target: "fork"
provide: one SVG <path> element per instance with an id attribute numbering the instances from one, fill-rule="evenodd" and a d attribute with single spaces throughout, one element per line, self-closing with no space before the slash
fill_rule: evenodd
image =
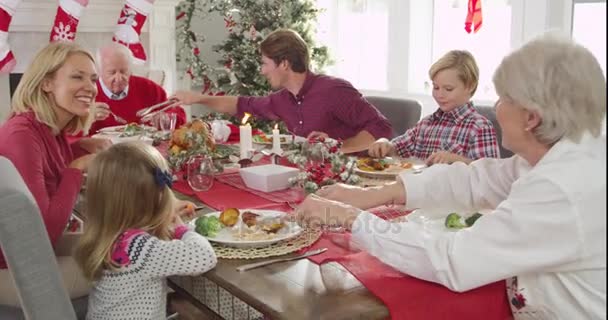
<path id="1" fill-rule="evenodd" d="M 109 113 L 113 116 L 113 117 L 116 122 L 123 124 L 127 124 L 127 121 L 123 118 L 119 116 L 112 112 Z"/>

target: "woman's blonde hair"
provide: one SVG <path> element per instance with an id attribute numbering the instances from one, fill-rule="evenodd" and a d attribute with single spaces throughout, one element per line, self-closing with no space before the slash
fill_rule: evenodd
<path id="1" fill-rule="evenodd" d="M 42 87 L 45 80 L 53 78 L 57 70 L 61 68 L 69 57 L 75 54 L 82 54 L 88 57 L 94 64 L 95 61 L 92 55 L 87 51 L 76 44 L 69 42 L 53 42 L 48 45 L 38 52 L 20 80 L 12 99 L 12 110 L 11 114 L 17 114 L 25 112 L 33 111 L 36 116 L 37 120 L 49 126 L 54 134 L 58 134 L 61 130 L 58 126 L 58 120 L 55 111 L 56 103 L 51 95 L 44 91 Z M 82 131 L 87 132 L 93 120 L 93 111 L 86 116 L 80 117 L 74 117 L 68 124 L 65 129 L 67 133 L 73 134 Z"/>
<path id="2" fill-rule="evenodd" d="M 99 279 L 103 270 L 116 268 L 111 259 L 112 248 L 119 236 L 128 229 L 141 229 L 163 240 L 170 239 L 170 228 L 174 198 L 172 191 L 166 184 L 158 182 L 155 174 L 158 169 L 167 173 L 167 165 L 161 154 L 152 146 L 139 142 L 131 142 L 114 145 L 96 156 L 88 170 L 86 197 L 86 220 L 84 233 L 75 251 L 75 258 L 87 278 L 92 280 Z"/>
<path id="3" fill-rule="evenodd" d="M 542 119 L 540 125 L 533 131 L 539 141 L 546 144 L 552 144 L 565 137 L 578 143 L 585 130 L 598 137 L 601 133 L 602 122 L 606 113 L 606 81 L 599 63 L 590 51 L 568 39 L 552 34 L 548 34 L 532 41 L 505 57 L 494 73 L 493 80 L 497 93 L 501 99 L 507 99 L 528 110 L 537 112 Z"/>
<path id="4" fill-rule="evenodd" d="M 448 52 L 444 55 L 431 66 L 429 70 L 429 75 L 430 79 L 434 79 L 439 72 L 448 69 L 453 69 L 457 71 L 460 80 L 464 83 L 467 88 L 472 89 L 471 96 L 473 96 L 478 86 L 479 76 L 479 70 L 475 59 L 469 51 L 463 50 L 453 50 Z"/>

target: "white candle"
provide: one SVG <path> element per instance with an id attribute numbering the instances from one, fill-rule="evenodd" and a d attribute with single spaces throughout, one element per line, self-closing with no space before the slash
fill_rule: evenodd
<path id="1" fill-rule="evenodd" d="M 250 159 L 250 153 L 253 148 L 252 141 L 252 128 L 247 122 L 251 114 L 245 113 L 241 123 L 243 124 L 239 127 L 240 141 L 240 159 Z"/>
<path id="2" fill-rule="evenodd" d="M 239 130 L 240 136 L 240 158 L 243 159 L 250 159 L 249 155 L 252 149 L 252 129 L 250 125 L 246 124 L 239 127 L 240 131 Z"/>
<path id="3" fill-rule="evenodd" d="M 282 150 L 281 149 L 281 145 L 279 132 L 278 125 L 275 125 L 274 129 L 272 131 L 273 142 L 272 153 L 279 154 L 281 154 Z"/>

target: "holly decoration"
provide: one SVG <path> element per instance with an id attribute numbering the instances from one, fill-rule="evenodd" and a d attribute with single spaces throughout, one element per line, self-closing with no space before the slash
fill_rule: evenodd
<path id="1" fill-rule="evenodd" d="M 288 160 L 297 165 L 301 171 L 297 176 L 290 179 L 291 185 L 303 188 L 306 193 L 315 193 L 320 187 L 337 183 L 356 184 L 360 182 L 360 177 L 353 173 L 355 168 L 356 159 L 352 157 L 346 157 L 340 150 L 343 141 L 327 138 L 311 138 L 307 142 L 300 144 L 294 152 L 288 156 Z"/>

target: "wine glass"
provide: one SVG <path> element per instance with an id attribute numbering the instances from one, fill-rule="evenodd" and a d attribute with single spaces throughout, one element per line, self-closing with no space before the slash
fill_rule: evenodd
<path id="1" fill-rule="evenodd" d="M 186 164 L 187 168 L 187 179 L 188 183 L 193 190 L 198 191 L 206 191 L 210 189 L 213 185 L 215 168 L 212 160 L 210 156 L 206 155 L 195 155 L 190 157 Z"/>

